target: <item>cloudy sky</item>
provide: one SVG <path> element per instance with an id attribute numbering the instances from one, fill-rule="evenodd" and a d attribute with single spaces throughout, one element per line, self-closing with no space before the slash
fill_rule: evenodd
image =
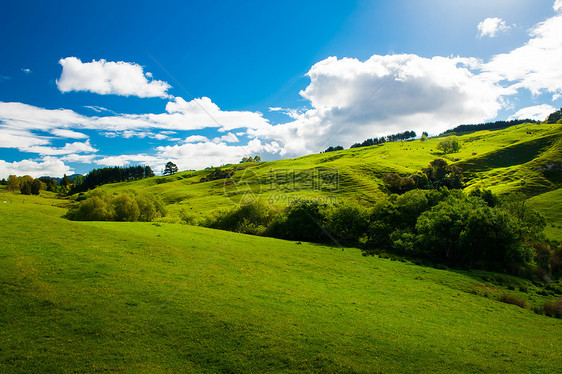
<path id="1" fill-rule="evenodd" d="M 309 1 L 295 0 L 273 1 L 56 1 L 1 1 L 0 6 L 0 177 L 17 174 L 61 176 L 107 166 L 149 165 L 158 173 L 167 161 L 174 161 L 182 171 L 240 161 L 245 156 L 260 155 L 265 161 L 320 152 L 329 146 L 348 146 L 363 139 L 408 130 L 436 134 L 459 124 L 519 118 L 543 119 L 562 104 L 562 0 L 481 0 Z"/>

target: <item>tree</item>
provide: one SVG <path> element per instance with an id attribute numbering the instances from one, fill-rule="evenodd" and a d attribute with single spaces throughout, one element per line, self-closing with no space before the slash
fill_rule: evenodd
<path id="1" fill-rule="evenodd" d="M 561 109 L 554 112 L 550 114 L 547 118 L 545 122 L 548 124 L 554 124 L 558 122 L 558 121 L 562 119 L 562 107 Z"/>
<path id="2" fill-rule="evenodd" d="M 257 162 L 261 162 L 261 156 L 257 155 L 254 157 L 254 161 Z"/>
<path id="3" fill-rule="evenodd" d="M 31 194 L 35 195 L 39 195 L 40 193 L 40 191 L 43 187 L 43 183 L 38 179 L 34 179 L 32 183 L 30 188 Z"/>
<path id="4" fill-rule="evenodd" d="M 34 180 L 31 176 L 27 175 L 24 175 L 26 176 L 20 178 L 20 192 L 23 194 L 27 195 L 31 195 L 32 191 L 32 184 Z"/>
<path id="5" fill-rule="evenodd" d="M 66 189 L 67 189 L 70 184 L 70 180 L 66 174 L 64 174 L 64 176 L 60 183 L 60 185 Z"/>
<path id="6" fill-rule="evenodd" d="M 150 166 L 145 166 L 144 169 L 144 176 L 145 178 L 154 177 L 155 175 Z"/>
<path id="7" fill-rule="evenodd" d="M 173 174 L 178 172 L 178 168 L 177 165 L 170 161 L 165 165 L 165 168 L 163 172 L 164 175 L 173 175 Z"/>
<path id="8" fill-rule="evenodd" d="M 15 191 L 19 190 L 20 186 L 20 179 L 15 175 L 10 175 L 7 181 L 7 190 L 16 192 Z"/>
<path id="9" fill-rule="evenodd" d="M 422 141 L 426 141 L 428 136 L 428 133 L 424 131 L 423 133 L 422 131 L 421 140 Z"/>
<path id="10" fill-rule="evenodd" d="M 438 143 L 437 148 L 437 149 L 441 150 L 444 154 L 453 153 L 455 153 L 459 151 L 461 147 L 456 137 L 449 137 L 445 139 Z"/>

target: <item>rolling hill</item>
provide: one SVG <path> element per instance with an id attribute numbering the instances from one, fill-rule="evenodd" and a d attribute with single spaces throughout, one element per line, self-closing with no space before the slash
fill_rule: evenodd
<path id="1" fill-rule="evenodd" d="M 130 190 L 160 195 L 168 207 L 173 218 L 181 210 L 187 211 L 195 217 L 204 217 L 216 210 L 228 209 L 252 199 L 259 198 L 278 205 L 287 205 L 297 200 L 312 199 L 324 202 L 344 202 L 373 203 L 385 195 L 381 175 L 390 172 L 405 174 L 418 172 L 436 158 L 442 158 L 462 168 L 467 178 L 467 189 L 484 188 L 500 194 L 520 192 L 530 197 L 539 195 L 562 187 L 562 124 L 522 124 L 501 130 L 475 132 L 457 136 L 462 146 L 460 152 L 445 156 L 436 148 L 442 137 L 429 138 L 425 141 L 418 140 L 386 143 L 382 145 L 311 155 L 293 159 L 249 164 L 227 165 L 221 168 L 234 173 L 231 178 L 205 182 L 199 182 L 213 170 L 187 171 L 168 176 L 155 177 L 133 182 L 126 182 L 102 186 L 99 188 L 114 194 Z M 550 203 L 562 210 L 562 201 L 558 199 Z M 550 222 L 560 226 L 560 221 Z"/>
<path id="2" fill-rule="evenodd" d="M 0 254 L 0 372 L 230 372 L 313 372 L 336 373 L 413 372 L 560 372 L 562 320 L 534 313 L 532 308 L 562 297 L 560 284 L 546 284 L 497 273 L 432 268 L 403 260 L 363 255 L 359 249 L 281 240 L 178 224 L 183 213 L 200 218 L 257 198 L 282 206 L 301 199 L 370 204 L 386 194 L 380 177 L 387 172 L 406 174 L 418 171 L 442 155 L 437 151 L 438 137 L 313 155 L 282 161 L 222 166 L 232 173 L 232 178 L 201 182 L 212 170 L 191 171 L 98 187 L 112 194 L 130 191 L 160 195 L 171 214 L 154 222 L 75 222 L 62 218 L 72 201 L 44 191 L 40 196 L 28 196 L 0 190 L 1 249 Z M 562 223 L 561 173 L 562 125 L 524 124 L 501 130 L 476 132 L 459 136 L 461 152 L 445 157 L 462 168 L 468 178 L 467 189 L 486 187 L 498 193 L 521 192 L 532 197 L 526 201 L 544 214 L 548 221 L 547 234 L 551 239 L 560 239 Z M 526 309 L 497 300 L 523 300 Z"/>

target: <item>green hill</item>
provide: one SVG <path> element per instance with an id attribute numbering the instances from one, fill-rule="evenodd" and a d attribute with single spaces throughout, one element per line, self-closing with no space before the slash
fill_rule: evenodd
<path id="1" fill-rule="evenodd" d="M 467 189 L 478 188 L 489 189 L 496 193 L 520 192 L 533 197 L 562 187 L 562 124 L 522 124 L 501 130 L 475 132 L 458 137 L 462 147 L 460 152 L 445 156 L 436 148 L 442 138 L 429 138 L 425 141 L 418 140 L 386 143 L 382 145 L 311 155 L 293 159 L 250 164 L 228 165 L 221 168 L 234 173 L 231 179 L 199 182 L 213 170 L 183 172 L 170 176 L 149 178 L 139 181 L 105 185 L 100 188 L 115 194 L 130 190 L 159 194 L 168 206 L 172 217 L 178 215 L 181 209 L 195 216 L 203 217 L 216 210 L 230 208 L 247 200 L 257 197 L 276 204 L 285 205 L 300 199 L 314 199 L 331 202 L 336 201 L 373 202 L 385 195 L 384 188 L 381 178 L 384 173 L 393 172 L 407 175 L 420 170 L 437 158 L 443 158 L 461 167 L 467 178 Z"/>
<path id="2" fill-rule="evenodd" d="M 73 222 L 59 218 L 66 210 L 55 206 L 60 200 L 1 192 L 0 213 L 1 230 L 0 293 L 3 307 L 0 316 L 0 372 L 82 372 L 87 371 L 160 372 L 448 372 L 556 372 L 560 370 L 561 320 L 538 315 L 529 310 L 493 300 L 505 291 L 536 303 L 553 297 L 540 295 L 538 287 L 526 280 L 487 273 L 440 270 L 380 258 L 360 256 L 360 250 L 290 242 L 183 225 L 152 223 Z"/>
<path id="3" fill-rule="evenodd" d="M 223 166 L 234 175 L 227 179 L 201 182 L 212 170 L 186 171 L 174 175 L 101 186 L 100 190 L 116 193 L 130 191 L 160 195 L 171 214 L 152 223 L 98 222 L 75 222 L 62 218 L 72 201 L 44 191 L 40 196 L 27 196 L 0 190 L 0 239 L 3 244 L 0 254 L 0 372 L 251 372 L 361 372 L 560 372 L 562 320 L 533 313 L 533 308 L 562 297 L 560 283 L 545 284 L 503 274 L 475 271 L 443 270 L 380 257 L 363 256 L 359 249 L 280 240 L 172 223 L 187 215 L 201 218 L 258 197 L 280 206 L 299 199 L 370 203 L 387 195 L 380 177 L 389 172 L 408 174 L 420 170 L 441 155 L 437 150 L 440 137 L 305 156 L 291 160 Z M 496 131 L 484 131 L 458 136 L 463 148 L 445 159 L 464 168 L 468 189 L 483 187 L 498 193 L 521 192 L 532 197 L 526 201 L 548 218 L 547 236 L 558 240 L 562 231 L 561 165 L 562 125 L 527 124 Z M 524 304 L 525 308 L 499 301 Z"/>

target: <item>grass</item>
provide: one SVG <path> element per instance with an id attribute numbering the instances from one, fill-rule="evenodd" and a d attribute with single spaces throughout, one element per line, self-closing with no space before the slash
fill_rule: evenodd
<path id="1" fill-rule="evenodd" d="M 300 199 L 308 199 L 332 202 L 336 201 L 369 204 L 377 201 L 386 195 L 381 178 L 384 173 L 391 172 L 408 174 L 419 171 L 436 158 L 442 158 L 463 168 L 468 178 L 467 189 L 484 188 L 500 194 L 521 192 L 529 196 L 535 196 L 555 190 L 562 186 L 562 125 L 524 124 L 501 130 L 476 132 L 458 136 L 462 147 L 459 153 L 444 155 L 436 150 L 441 137 L 429 138 L 425 141 L 418 140 L 388 143 L 381 145 L 312 155 L 279 161 L 223 166 L 225 170 L 243 169 L 235 171 L 233 178 L 226 182 L 222 180 L 199 183 L 200 179 L 209 174 L 209 170 L 182 172 L 172 176 L 151 178 L 134 182 L 127 182 L 102 186 L 101 188 L 112 193 L 121 193 L 128 190 L 158 194 L 163 198 L 171 213 L 169 220 L 174 221 L 182 209 L 190 213 L 197 219 L 201 219 L 214 211 L 231 208 L 251 198 L 259 197 L 274 204 L 283 206 Z M 557 220 L 557 224 L 562 226 L 562 220 Z"/>
<path id="2" fill-rule="evenodd" d="M 0 252 L 0 372 L 75 372 L 94 371 L 147 372 L 432 372 L 559 372 L 562 321 L 481 296 L 475 289 L 499 295 L 505 291 L 502 286 L 526 281 L 493 273 L 438 270 L 392 260 L 361 256 L 359 250 L 276 240 L 190 226 L 154 223 L 72 222 L 59 218 L 65 211 L 52 196 L 28 197 L 2 192 L 0 210 L 2 248 Z M 534 286 L 526 283 L 526 292 L 510 291 L 530 298 Z M 550 300 L 533 294 L 538 303 Z"/>
<path id="3" fill-rule="evenodd" d="M 558 189 L 553 191 L 542 194 L 529 199 L 531 206 L 541 212 L 545 217 L 547 222 L 547 226 L 545 229 L 545 233 L 547 237 L 553 240 L 562 240 L 562 189 Z"/>

